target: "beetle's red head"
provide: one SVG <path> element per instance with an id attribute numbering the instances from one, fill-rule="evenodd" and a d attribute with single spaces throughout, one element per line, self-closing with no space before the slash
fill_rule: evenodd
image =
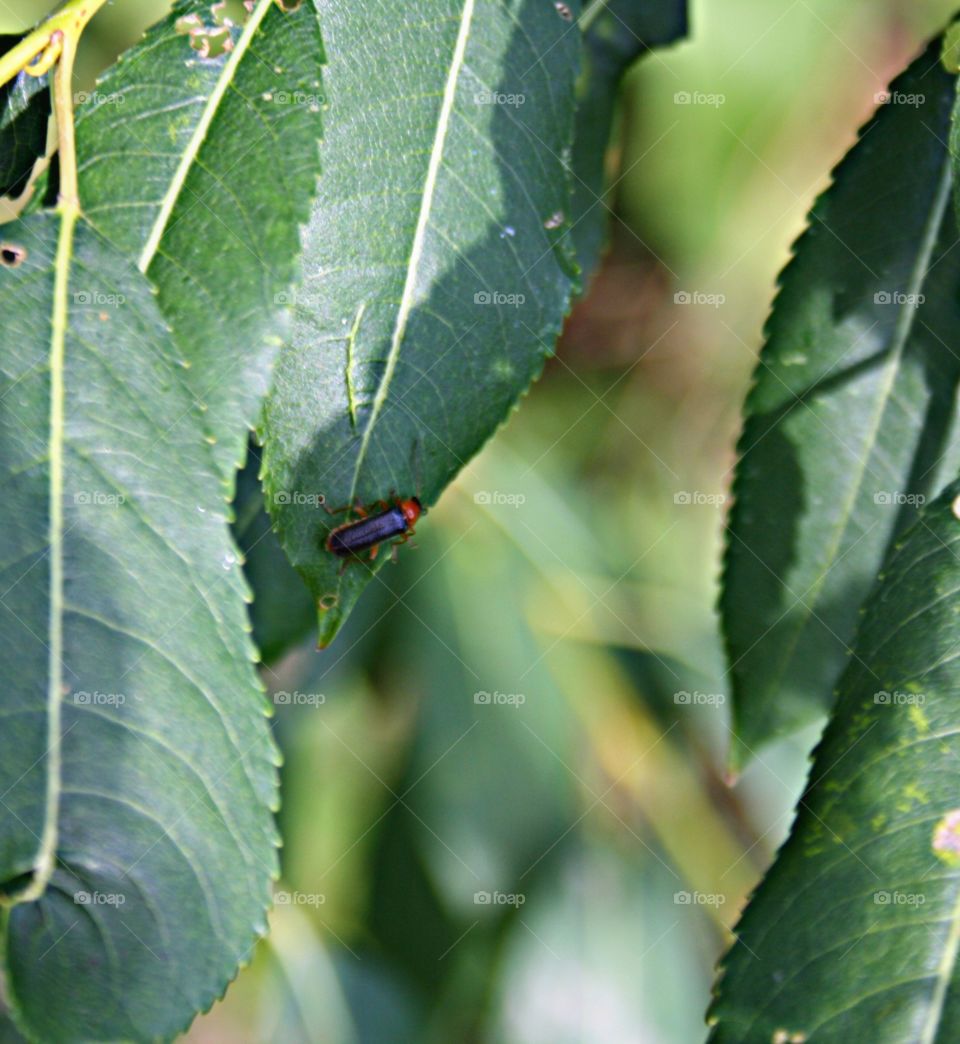
<path id="1" fill-rule="evenodd" d="M 413 527 L 416 523 L 423 511 L 422 505 L 420 501 L 416 496 L 405 500 L 400 501 L 399 506 L 409 527 Z"/>

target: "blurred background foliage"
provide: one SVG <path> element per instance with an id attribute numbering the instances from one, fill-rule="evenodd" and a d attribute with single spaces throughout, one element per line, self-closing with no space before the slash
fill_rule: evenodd
<path id="1" fill-rule="evenodd" d="M 308 601 L 242 493 L 236 526 L 259 598 L 253 610 L 283 755 L 283 873 L 271 931 L 222 1003 L 196 1021 L 187 1039 L 202 1042 L 683 1042 L 700 1040 L 713 969 L 746 896 L 786 834 L 816 729 L 758 753 L 738 781 L 725 773 L 729 698 L 714 609 L 724 512 L 740 410 L 779 270 L 814 198 L 889 80 L 954 11 L 951 0 L 693 0 L 690 40 L 646 57 L 627 78 L 615 148 L 612 250 L 568 324 L 556 359 L 506 428 L 466 470 L 419 529 L 417 551 L 406 547 L 328 652 L 314 651 Z M 157 0 L 124 0 L 94 20 L 80 70 L 87 83 L 168 6 Z M 0 32 L 24 28 L 53 6 L 30 0 L 3 0 Z M 678 104 L 676 95 L 699 92 L 714 103 Z M 477 703 L 476 693 L 504 694 L 521 701 Z M 256 461 L 240 481 L 247 494 L 255 483 Z"/>

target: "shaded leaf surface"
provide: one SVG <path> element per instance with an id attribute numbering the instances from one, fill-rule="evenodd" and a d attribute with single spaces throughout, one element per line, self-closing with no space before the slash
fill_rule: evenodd
<path id="1" fill-rule="evenodd" d="M 938 62 L 937 42 L 890 87 L 893 98 L 923 98 L 919 104 L 895 103 L 882 106 L 835 174 L 834 184 L 818 201 L 783 279 L 746 409 L 729 534 L 721 605 L 733 680 L 738 757 L 822 711 L 828 704 L 855 628 L 859 608 L 892 538 L 916 517 L 916 507 L 957 474 L 956 390 L 960 363 L 960 254 L 955 250 L 957 227 L 950 201 L 951 175 L 947 146 L 955 83 Z"/>
<path id="2" fill-rule="evenodd" d="M 265 664 L 272 664 L 295 643 L 304 640 L 312 631 L 316 616 L 312 599 L 304 583 L 290 564 L 274 532 L 263 504 L 262 490 L 258 477 L 260 466 L 259 448 L 252 446 L 245 467 L 238 475 L 234 508 L 236 517 L 232 528 L 235 540 L 243 557 L 245 577 L 255 596 L 249 611 L 255 644 Z"/>
<path id="3" fill-rule="evenodd" d="M 713 1041 L 780 1040 L 843 1041 L 952 1041 L 960 1035 L 957 959 L 960 934 L 960 813 L 956 783 L 960 757 L 960 665 L 956 641 L 960 579 L 960 517 L 954 500 L 960 488 L 954 485 L 909 532 L 872 593 L 850 666 L 843 676 L 836 712 L 816 753 L 808 790 L 801 801 L 792 834 L 740 922 L 735 945 L 727 957 L 712 1013 Z"/>
<path id="4" fill-rule="evenodd" d="M 433 0 L 410 9 L 382 0 L 350 6 L 325 1 L 318 4 L 330 60 L 325 82 L 335 120 L 325 141 L 325 169 L 305 244 L 304 271 L 291 344 L 282 352 L 264 421 L 266 501 L 288 555 L 322 605 L 320 616 L 320 644 L 329 643 L 373 572 L 356 563 L 338 577 L 340 563 L 322 545 L 334 521 L 316 507 L 319 495 L 334 507 L 418 493 L 429 504 L 502 421 L 551 353 L 571 293 L 573 262 L 565 226 L 570 214 L 570 190 L 563 157 L 570 149 L 579 40 L 575 24 L 541 0 Z"/>
<path id="5" fill-rule="evenodd" d="M 4 237 L 27 253 L 21 265 L 0 268 L 0 326 L 4 331 L 0 372 L 0 462 L 4 495 L 0 504 L 0 676 L 5 687 L 0 752 L 0 876 L 5 894 L 19 898 L 6 919 L 5 961 L 10 998 L 33 1034 L 48 1041 L 169 1038 L 220 995 L 265 925 L 265 909 L 275 868 L 275 759 L 245 627 L 245 584 L 230 540 L 215 465 L 149 286 L 143 276 L 83 221 L 77 226 L 72 249 L 57 216 L 44 213 L 4 226 Z M 47 886 L 34 902 L 25 888 Z"/>
<path id="6" fill-rule="evenodd" d="M 19 196 L 28 183 L 34 164 L 46 151 L 47 129 L 51 108 L 47 76 L 33 77 L 23 72 L 0 87 L 0 196 Z M 19 42 L 19 36 L 0 35 L 0 55 L 4 54 Z"/>
<path id="7" fill-rule="evenodd" d="M 189 365 L 189 388 L 207 411 L 207 425 L 224 478 L 231 485 L 267 388 L 276 351 L 287 329 L 287 314 L 300 251 L 299 225 L 308 218 L 319 167 L 322 48 L 316 12 L 310 0 L 285 13 L 274 0 L 258 0 L 244 25 L 220 25 L 208 0 L 178 0 L 168 18 L 158 24 L 107 73 L 78 114 L 77 135 L 81 196 L 87 216 L 116 246 L 136 257 L 159 292 L 159 304 Z M 204 58 L 204 46 L 220 53 Z"/>
<path id="8" fill-rule="evenodd" d="M 621 80 L 635 61 L 650 49 L 673 42 L 686 34 L 688 21 L 686 0 L 595 0 L 585 6 L 579 22 L 583 38 L 583 64 L 577 87 L 576 124 L 572 154 L 573 188 L 573 235 L 579 264 L 585 281 L 597 265 L 606 236 L 611 214 L 603 199 L 607 181 L 605 168 Z"/>

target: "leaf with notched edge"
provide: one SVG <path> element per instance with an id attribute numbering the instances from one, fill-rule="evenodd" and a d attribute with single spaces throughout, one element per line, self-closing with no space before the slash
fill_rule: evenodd
<path id="1" fill-rule="evenodd" d="M 816 752 L 810 778 L 789 839 L 740 920 L 735 943 L 724 961 L 710 1020 L 715 1044 L 755 1041 L 870 1041 L 879 1044 L 960 1040 L 959 942 L 960 936 L 960 664 L 957 645 L 960 578 L 960 487 L 956 485 L 927 509 L 892 554 L 869 599 L 850 663 L 841 681 L 835 713 Z"/>
<path id="2" fill-rule="evenodd" d="M 960 376 L 960 259 L 951 194 L 951 162 L 947 146 L 956 80 L 941 67 L 937 41 L 890 87 L 892 103 L 883 106 L 835 172 L 834 184 L 819 200 L 782 280 L 747 406 L 729 530 L 721 608 L 734 686 L 735 761 L 742 761 L 751 749 L 823 713 L 854 637 L 859 608 L 891 542 L 916 516 L 916 505 L 935 494 L 960 471 L 957 423 L 957 389 Z"/>
<path id="3" fill-rule="evenodd" d="M 329 57 L 325 80 L 332 110 L 338 114 L 326 137 L 324 174 L 306 239 L 303 287 L 298 293 L 292 341 L 281 354 L 263 425 L 266 500 L 285 549 L 320 605 L 320 644 L 329 644 L 375 569 L 354 563 L 340 576 L 340 561 L 324 549 L 324 539 L 335 522 L 316 506 L 321 495 L 330 507 L 419 494 L 428 505 L 498 427 L 551 353 L 570 299 L 575 269 L 566 225 L 572 200 L 564 158 L 571 146 L 579 41 L 575 4 L 564 13 L 545 0 L 433 0 L 410 7 L 383 0 L 348 5 L 324 0 L 318 3 Z"/>
<path id="4" fill-rule="evenodd" d="M 224 480 L 230 492 L 269 381 L 274 358 L 288 327 L 288 310 L 299 269 L 300 225 L 308 219 L 319 169 L 323 49 L 313 0 L 286 12 L 273 0 L 257 0 L 243 25 L 216 20 L 219 6 L 204 0 L 178 0 L 169 16 L 155 26 L 107 72 L 77 114 L 77 140 L 81 198 L 90 221 L 113 243 L 135 258 L 159 291 L 158 301 L 182 355 L 189 363 L 188 386 L 207 411 L 207 427 Z"/>
<path id="5" fill-rule="evenodd" d="M 271 881 L 276 875 L 276 761 L 245 618 L 246 589 L 229 533 L 217 469 L 147 279 L 81 218 L 72 235 L 69 220 L 44 212 L 2 227 L 2 239 L 14 260 L 0 266 L 0 483 L 0 676 L 4 683 L 0 744 L 0 890 L 5 898 L 4 961 L 9 999 L 32 1036 L 56 1042 L 171 1038 L 220 995 L 265 928 Z"/>

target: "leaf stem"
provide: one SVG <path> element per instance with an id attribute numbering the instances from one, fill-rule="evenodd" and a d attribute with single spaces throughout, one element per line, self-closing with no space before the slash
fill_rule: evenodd
<path id="1" fill-rule="evenodd" d="M 41 75 L 49 69 L 58 56 L 58 47 L 61 41 L 65 47 L 72 40 L 74 51 L 80 35 L 88 22 L 108 0 L 69 0 L 66 5 L 29 33 L 14 47 L 0 58 L 0 87 L 24 70 L 33 75 Z"/>
<path id="2" fill-rule="evenodd" d="M 60 179 L 58 210 L 63 216 L 69 211 L 79 212 L 79 200 L 73 105 L 72 78 L 78 36 L 63 33 L 59 60 L 54 76 L 53 100 L 57 131 Z"/>

